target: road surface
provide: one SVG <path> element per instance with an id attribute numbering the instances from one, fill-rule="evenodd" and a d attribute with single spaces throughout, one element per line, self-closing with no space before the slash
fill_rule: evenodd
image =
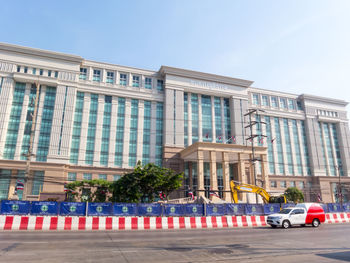
<path id="1" fill-rule="evenodd" d="M 336 225 L 322 225 L 318 228 L 306 227 L 295 227 L 288 229 L 273 229 L 269 227 L 253 228 L 190 230 L 125 231 L 54 231 L 50 232 L 20 231 L 0 231 L 0 262 L 107 262 L 133 263 L 134 262 L 151 263 L 180 262 L 265 262 L 309 262 L 350 262 L 350 224 L 338 224 Z"/>

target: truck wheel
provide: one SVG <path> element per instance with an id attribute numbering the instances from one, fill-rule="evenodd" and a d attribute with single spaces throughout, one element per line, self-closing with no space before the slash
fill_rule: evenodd
<path id="1" fill-rule="evenodd" d="M 320 224 L 319 220 L 318 219 L 314 219 L 312 222 L 312 226 L 314 227 L 318 227 Z"/>
<path id="2" fill-rule="evenodd" d="M 282 223 L 282 227 L 286 229 L 290 227 L 290 222 L 288 220 L 284 220 Z"/>

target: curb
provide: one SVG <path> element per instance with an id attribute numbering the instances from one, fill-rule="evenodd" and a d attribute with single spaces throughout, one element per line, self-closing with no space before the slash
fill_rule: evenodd
<path id="1" fill-rule="evenodd" d="M 252 227 L 260 227 L 267 226 L 266 221 L 267 216 L 219 216 L 197 217 L 89 217 L 74 217 L 52 216 L 18 216 L 20 215 L 8 216 L 2 215 L 0 218 L 0 230 L 118 230 L 146 230 L 169 229 L 200 229 L 223 228 Z M 350 223 L 350 213 L 327 213 L 325 224 L 340 223 Z"/>

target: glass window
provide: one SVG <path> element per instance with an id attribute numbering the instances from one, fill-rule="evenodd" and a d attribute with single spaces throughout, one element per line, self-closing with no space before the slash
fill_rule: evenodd
<path id="1" fill-rule="evenodd" d="M 20 72 L 21 68 L 21 66 L 17 66 L 17 72 Z"/>
<path id="2" fill-rule="evenodd" d="M 52 71 L 50 70 L 48 70 L 48 77 L 51 77 Z"/>
<path id="3" fill-rule="evenodd" d="M 152 79 L 147 77 L 145 79 L 145 88 L 148 89 L 152 89 Z"/>
<path id="4" fill-rule="evenodd" d="M 7 170 L 1 169 L 0 172 L 0 200 L 4 200 L 8 199 L 8 195 L 11 178 L 11 170 Z"/>
<path id="5" fill-rule="evenodd" d="M 276 188 L 277 186 L 277 182 L 275 180 L 271 180 L 273 181 L 270 181 L 270 184 L 271 188 Z"/>
<path id="6" fill-rule="evenodd" d="M 297 109 L 299 110 L 303 110 L 302 106 L 301 101 L 297 101 Z"/>
<path id="7" fill-rule="evenodd" d="M 86 180 L 92 180 L 92 174 L 90 173 L 84 173 L 83 175 L 83 179 Z"/>
<path id="8" fill-rule="evenodd" d="M 113 175 L 113 181 L 116 181 L 120 179 L 121 177 L 121 175 Z"/>
<path id="9" fill-rule="evenodd" d="M 34 177 L 32 189 L 32 195 L 40 195 L 38 194 L 42 191 L 44 179 L 44 172 L 42 171 L 34 171 Z"/>
<path id="10" fill-rule="evenodd" d="M 36 68 L 33 68 L 32 70 L 32 74 L 35 75 L 36 75 Z"/>
<path id="11" fill-rule="evenodd" d="M 157 83 L 157 90 L 159 91 L 163 91 L 163 87 L 164 89 L 163 85 L 164 86 L 163 80 L 159 80 L 158 78 Z"/>
<path id="12" fill-rule="evenodd" d="M 107 180 L 107 175 L 105 174 L 99 174 L 99 179 L 103 180 Z"/>
<path id="13" fill-rule="evenodd" d="M 271 97 L 271 106 L 275 108 L 279 107 L 278 106 L 278 104 L 277 97 Z"/>
<path id="14" fill-rule="evenodd" d="M 134 87 L 139 87 L 140 83 L 140 77 L 138 76 L 133 76 L 133 80 L 132 85 Z"/>
<path id="15" fill-rule="evenodd" d="M 24 73 L 28 73 L 28 67 L 24 67 Z"/>
<path id="16" fill-rule="evenodd" d="M 295 181 L 291 181 L 290 183 L 290 187 L 295 187 Z"/>
<path id="17" fill-rule="evenodd" d="M 58 78 L 58 71 L 55 71 L 55 78 Z"/>
<path id="18" fill-rule="evenodd" d="M 212 121 L 211 98 L 210 96 L 202 95 L 201 98 L 202 118 L 202 131 L 203 139 L 201 139 L 205 142 L 211 142 L 212 140 Z"/>
<path id="19" fill-rule="evenodd" d="M 68 181 L 76 181 L 76 173 L 69 172 L 68 175 Z"/>
<path id="20" fill-rule="evenodd" d="M 292 99 L 288 99 L 288 108 L 291 110 L 295 110 L 296 109 L 294 100 Z"/>
<path id="21" fill-rule="evenodd" d="M 84 80 L 88 79 L 87 78 L 87 68 L 80 68 L 80 72 L 79 79 Z"/>
<path id="22" fill-rule="evenodd" d="M 299 184 L 299 188 L 302 189 L 305 187 L 305 183 L 302 181 L 300 181 Z"/>
<path id="23" fill-rule="evenodd" d="M 269 106 L 269 97 L 265 95 L 262 95 L 262 105 L 265 106 Z"/>
<path id="24" fill-rule="evenodd" d="M 101 78 L 101 71 L 96 69 L 94 69 L 93 72 L 93 81 L 98 82 L 100 82 Z"/>
<path id="25" fill-rule="evenodd" d="M 286 188 L 286 181 L 282 181 L 281 180 L 280 185 L 282 188 Z"/>
<path id="26" fill-rule="evenodd" d="M 282 109 L 286 109 L 287 107 L 287 103 L 285 98 L 280 98 L 280 106 Z"/>
<path id="27" fill-rule="evenodd" d="M 112 84 L 114 83 L 114 72 L 107 72 L 107 77 L 106 82 Z"/>
<path id="28" fill-rule="evenodd" d="M 259 105 L 260 104 L 259 101 L 259 95 L 257 94 L 253 94 L 253 104 L 255 105 Z"/>
<path id="29" fill-rule="evenodd" d="M 40 75 L 43 75 L 44 70 L 42 69 L 40 69 Z"/>
<path id="30" fill-rule="evenodd" d="M 127 85 L 127 74 L 120 74 L 120 85 L 125 86 Z"/>

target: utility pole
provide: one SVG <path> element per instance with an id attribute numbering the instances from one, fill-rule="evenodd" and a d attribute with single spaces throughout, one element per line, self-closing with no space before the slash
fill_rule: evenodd
<path id="1" fill-rule="evenodd" d="M 33 155 L 33 144 L 35 132 L 36 123 L 37 115 L 37 111 L 39 99 L 40 87 L 39 82 L 38 80 L 35 84 L 36 88 L 36 93 L 34 105 L 34 108 L 32 116 L 32 123 L 30 133 L 30 137 L 28 151 L 26 155 L 26 167 L 24 181 L 23 200 L 27 200 L 27 195 L 29 195 L 29 188 L 30 170 L 31 158 Z"/>
<path id="2" fill-rule="evenodd" d="M 256 120 L 259 115 L 259 111 L 261 112 L 265 112 L 262 110 L 255 109 L 251 109 L 243 116 L 249 116 L 249 125 L 245 126 L 245 128 L 250 128 L 250 136 L 245 140 L 250 140 L 251 142 L 252 154 L 252 158 L 251 160 L 253 168 L 253 172 L 254 184 L 257 185 L 257 181 L 255 167 L 255 162 L 260 160 L 255 158 L 255 150 L 254 139 L 257 137 L 267 137 L 267 136 L 260 134 L 254 134 L 253 131 L 253 126 L 262 124 L 266 124 L 265 122 L 261 122 L 260 118 L 258 123 Z M 252 115 L 255 115 L 255 119 L 253 122 L 252 118 Z M 256 203 L 258 203 L 258 197 L 256 194 Z"/>

